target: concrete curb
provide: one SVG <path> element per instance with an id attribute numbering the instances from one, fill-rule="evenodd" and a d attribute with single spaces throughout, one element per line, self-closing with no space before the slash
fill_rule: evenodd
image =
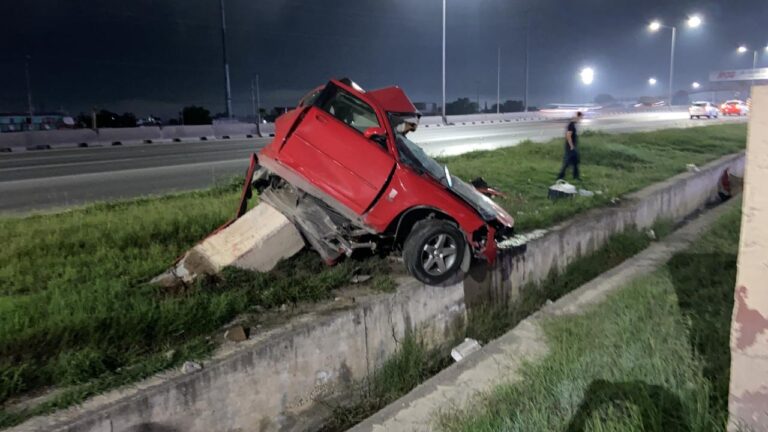
<path id="1" fill-rule="evenodd" d="M 541 327 L 541 321 L 556 316 L 584 313 L 592 306 L 601 303 L 610 294 L 621 289 L 630 281 L 642 275 L 650 273 L 665 263 L 676 253 L 686 249 L 721 216 L 735 205 L 736 201 L 731 201 L 702 215 L 663 240 L 549 305 L 524 320 L 513 329 L 461 362 L 454 364 L 420 385 L 411 392 L 349 430 L 349 432 L 416 431 L 431 431 L 436 414 L 462 409 L 502 382 L 515 382 L 520 380 L 519 369 L 524 362 L 536 361 L 546 355 L 547 347 Z"/>
<path id="2" fill-rule="evenodd" d="M 416 330 L 426 341 L 438 344 L 454 339 L 463 328 L 466 316 L 462 283 L 441 287 L 424 286 L 413 279 L 400 279 L 396 292 L 363 296 L 319 312 L 296 317 L 287 324 L 259 334 L 244 342 L 224 345 L 212 359 L 203 362 L 203 368 L 186 374 L 175 370 L 92 398 L 79 406 L 34 418 L 9 430 L 14 432 L 193 431 L 273 431 L 317 429 L 330 414 L 330 410 L 315 401 L 349 393 L 349 387 L 364 379 L 396 350 L 399 339 Z"/>

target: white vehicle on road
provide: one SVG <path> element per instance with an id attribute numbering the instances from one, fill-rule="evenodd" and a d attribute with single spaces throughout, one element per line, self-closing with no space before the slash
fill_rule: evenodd
<path id="1" fill-rule="evenodd" d="M 698 101 L 693 103 L 688 107 L 689 114 L 691 119 L 705 117 L 709 119 L 714 118 L 718 118 L 719 114 L 719 110 L 716 106 L 709 102 L 705 101 Z"/>

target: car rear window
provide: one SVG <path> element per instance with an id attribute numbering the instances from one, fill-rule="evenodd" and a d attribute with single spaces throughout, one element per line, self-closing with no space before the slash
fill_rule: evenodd
<path id="1" fill-rule="evenodd" d="M 731 101 L 726 103 L 729 105 L 736 105 L 740 104 L 737 102 Z"/>
<path id="2" fill-rule="evenodd" d="M 700 107 L 706 107 L 707 104 L 705 103 L 694 103 L 693 106 Z"/>

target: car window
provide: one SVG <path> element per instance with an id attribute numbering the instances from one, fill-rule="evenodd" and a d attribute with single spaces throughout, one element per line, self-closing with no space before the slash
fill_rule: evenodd
<path id="1" fill-rule="evenodd" d="M 373 127 L 380 127 L 378 119 L 374 110 L 366 103 L 349 93 L 340 89 L 320 107 L 338 119 L 362 133 L 367 129 Z"/>
<path id="2" fill-rule="evenodd" d="M 705 107 L 708 105 L 705 103 L 694 103 L 693 105 L 697 107 Z"/>
<path id="3" fill-rule="evenodd" d="M 307 106 L 313 105 L 321 93 L 322 89 L 318 89 L 311 92 L 304 97 L 301 101 L 299 105 L 304 107 Z"/>

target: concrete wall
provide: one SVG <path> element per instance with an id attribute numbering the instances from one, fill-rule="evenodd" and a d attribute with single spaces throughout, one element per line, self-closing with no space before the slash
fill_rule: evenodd
<path id="1" fill-rule="evenodd" d="M 17 431 L 101 432 L 105 431 L 164 432 L 302 431 L 319 424 L 329 413 L 316 400 L 348 392 L 350 385 L 363 379 L 390 356 L 406 333 L 416 331 L 433 345 L 452 340 L 460 333 L 466 318 L 462 284 L 443 287 L 426 287 L 409 278 L 401 282 L 396 293 L 363 297 L 341 310 L 302 317 L 280 328 L 242 343 L 230 352 L 222 352 L 199 371 L 185 375 L 174 373 L 92 399 L 81 407 L 70 409 L 51 416 L 37 418 L 10 430 Z"/>
<path id="2" fill-rule="evenodd" d="M 530 241 L 524 253 L 503 253 L 493 269 L 470 274 L 461 284 L 443 287 L 424 286 L 411 279 L 402 280 L 396 293 L 364 297 L 344 310 L 303 317 L 281 328 L 238 345 L 236 351 L 220 353 L 200 371 L 187 375 L 172 374 L 157 378 L 90 400 L 82 406 L 31 420 L 11 431 L 95 432 L 100 431 L 299 431 L 318 424 L 328 413 L 315 399 L 348 393 L 350 383 L 361 380 L 383 363 L 395 350 L 399 338 L 416 328 L 432 346 L 452 340 L 460 331 L 465 315 L 465 303 L 484 296 L 496 302 L 506 302 L 518 297 L 522 285 L 541 281 L 554 269 L 561 269 L 580 256 L 597 250 L 613 235 L 629 227 L 647 228 L 658 218 L 682 219 L 716 198 L 718 179 L 726 167 L 736 174 L 743 172 L 744 153 L 725 157 L 702 168 L 700 172 L 685 173 L 626 197 L 621 206 L 593 210 L 550 229 L 540 238 Z"/>
<path id="3" fill-rule="evenodd" d="M 768 431 L 768 290 L 765 285 L 768 278 L 768 196 L 765 189 L 765 181 L 768 176 L 768 92 L 768 85 L 754 88 L 747 148 L 747 160 L 737 278 L 735 286 L 733 318 L 730 343 L 731 357 L 729 404 L 730 421 L 729 430 L 734 431 L 741 430 Z"/>
<path id="4" fill-rule="evenodd" d="M 237 123 L 233 124 L 221 123 L 216 125 L 150 127 L 128 128 L 101 128 L 98 133 L 89 129 L 21 132 L 0 134 L 0 149 L 9 149 L 13 151 L 21 151 L 25 149 L 34 149 L 41 146 L 62 147 L 72 147 L 80 143 L 93 144 L 109 144 L 116 141 L 123 142 L 140 142 L 146 140 L 174 139 L 195 140 L 201 137 L 219 137 L 227 136 L 238 138 L 256 134 L 256 125 L 249 123 Z M 448 116 L 449 123 L 455 125 L 491 124 L 496 123 L 538 121 L 566 118 L 571 114 L 563 113 L 530 112 L 524 113 L 480 114 L 453 116 Z M 621 111 L 600 111 L 600 116 L 657 111 L 679 110 L 679 108 L 661 108 Z M 424 128 L 445 127 L 440 116 L 422 117 L 421 124 Z M 274 133 L 274 124 L 261 124 L 261 132 L 264 137 Z"/>

